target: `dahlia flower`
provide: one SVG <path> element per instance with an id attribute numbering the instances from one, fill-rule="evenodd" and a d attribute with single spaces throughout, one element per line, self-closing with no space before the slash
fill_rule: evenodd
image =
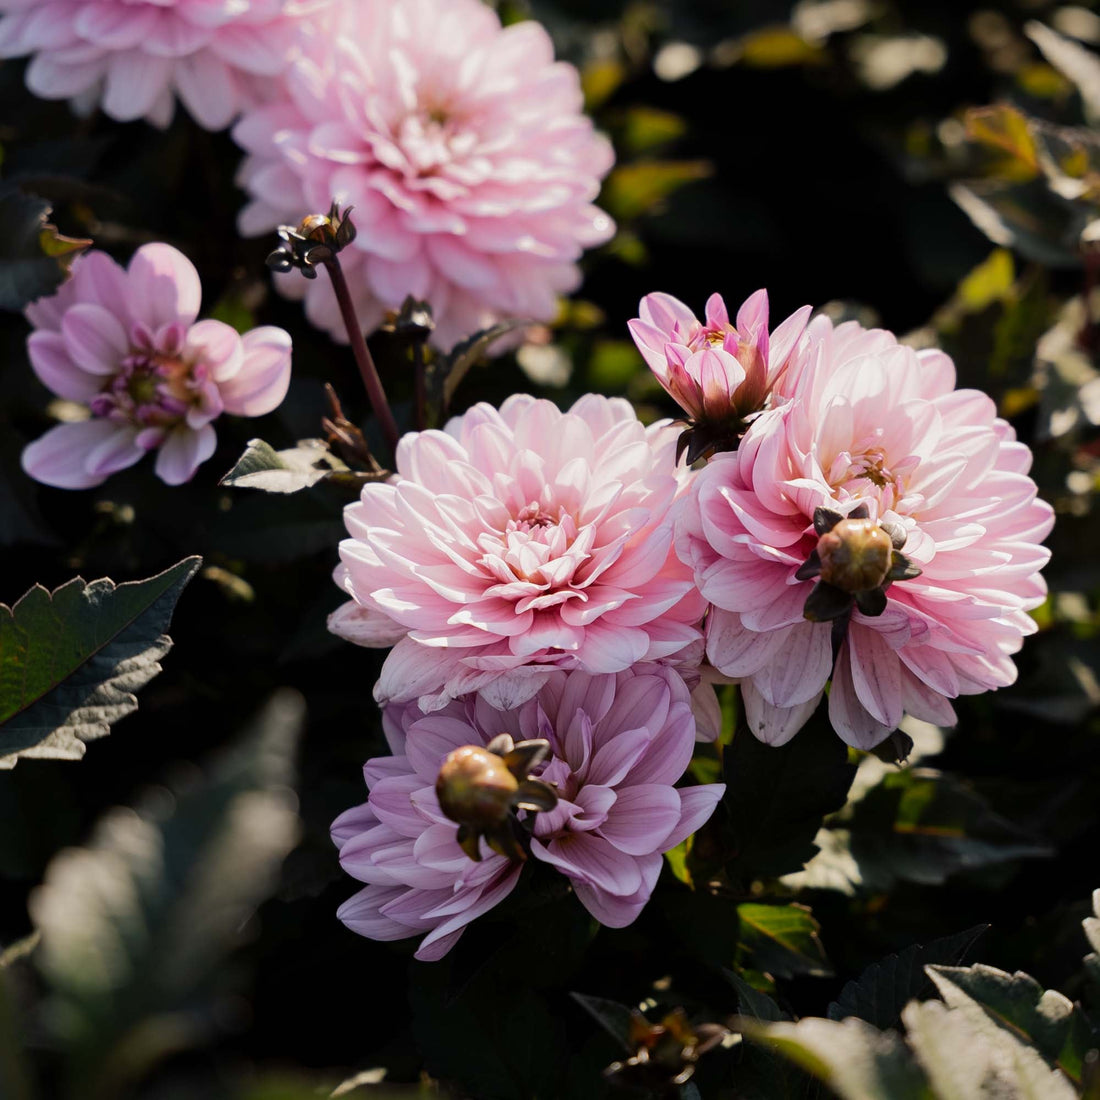
<path id="1" fill-rule="evenodd" d="M 651 293 L 641 300 L 638 317 L 627 324 L 638 348 L 661 385 L 688 415 L 694 440 L 683 443 L 689 447 L 689 463 L 713 448 L 730 449 L 747 426 L 747 419 L 764 408 L 804 330 L 812 308 L 802 307 L 769 333 L 769 304 L 766 290 L 758 290 L 741 305 L 733 324 L 721 295 L 715 293 L 707 300 L 703 324 L 683 302 L 665 293 Z"/>
<path id="2" fill-rule="evenodd" d="M 890 333 L 816 318 L 807 329 L 780 384 L 787 401 L 757 417 L 736 452 L 717 456 L 699 474 L 678 522 L 677 548 L 711 606 L 707 624 L 707 657 L 724 674 L 740 678 L 749 725 L 762 740 L 780 745 L 793 736 L 814 710 L 831 676 L 828 712 L 833 727 L 847 743 L 865 749 L 886 738 L 906 712 L 941 726 L 955 721 L 949 699 L 1010 684 L 1017 674 L 1011 656 L 1036 627 L 1026 612 L 1044 599 L 1045 584 L 1038 572 L 1050 556 L 1040 543 L 1052 526 L 1052 511 L 1027 475 L 1032 457 L 986 395 L 955 388 L 955 368 L 945 353 L 901 347 Z M 849 606 L 833 608 L 834 622 L 820 622 L 820 592 L 808 606 L 816 575 L 838 585 Z"/>
<path id="3" fill-rule="evenodd" d="M 208 130 L 222 130 L 246 108 L 266 99 L 275 78 L 289 66 L 304 17 L 332 0 L 0 0 L 0 59 L 34 55 L 26 73 L 27 87 L 44 99 L 70 99 L 81 114 L 98 106 L 118 122 L 144 118 L 161 129 L 171 122 L 177 95 L 197 122 Z"/>
<path id="4" fill-rule="evenodd" d="M 606 926 L 621 927 L 632 922 L 647 902 L 660 872 L 663 852 L 677 845 L 708 819 L 725 788 L 720 784 L 674 789 L 692 757 L 695 733 L 687 687 L 673 670 L 651 664 L 613 675 L 593 676 L 581 671 L 551 673 L 536 697 L 509 711 L 494 710 L 481 696 L 467 696 L 426 717 L 412 704 L 387 706 L 382 722 L 393 756 L 371 759 L 363 769 L 370 800 L 340 815 L 331 828 L 344 870 L 368 885 L 339 908 L 338 917 L 353 930 L 376 940 L 394 940 L 428 932 L 415 957 L 437 960 L 457 941 L 468 923 L 500 902 L 515 886 L 522 867 L 482 845 L 482 858 L 475 863 L 458 844 L 455 824 L 440 811 L 435 785 L 443 760 L 454 750 L 468 745 L 483 746 L 504 731 L 516 740 L 549 739 L 551 754 L 539 777 L 558 786 L 557 808 L 534 816 L 531 855 L 565 873 L 588 912 Z"/>
<path id="5" fill-rule="evenodd" d="M 592 204 L 614 159 L 611 147 L 583 114 L 578 74 L 571 65 L 554 61 L 551 39 L 539 24 L 527 21 L 502 29 L 497 15 L 480 0 L 357 0 L 344 6 L 325 33 L 315 33 L 288 75 L 285 98 L 247 113 L 232 133 L 248 154 L 238 178 L 251 197 L 238 222 L 245 237 L 270 233 L 281 223 L 297 224 L 306 214 L 328 210 L 331 202 L 354 206 L 359 238 L 340 256 L 364 330 L 373 329 L 410 294 L 432 303 L 436 342 L 443 347 L 505 315 L 547 321 L 555 315 L 557 295 L 573 290 L 580 280 L 576 262 L 583 249 L 608 240 L 613 222 Z M 343 340 L 343 327 L 327 278 L 308 283 L 291 275 L 276 280 L 289 296 L 305 297 L 309 320 Z"/>
<path id="6" fill-rule="evenodd" d="M 196 321 L 202 292 L 197 271 L 184 255 L 164 243 L 140 247 L 125 270 L 104 253 L 92 251 L 75 259 L 71 277 L 55 295 L 34 301 L 24 312 L 36 330 L 28 338 L 29 361 L 40 380 L 57 396 L 87 407 L 87 419 L 59 424 L 23 450 L 22 465 L 31 478 L 56 487 L 78 489 L 99 485 L 112 473 L 134 464 L 149 451 L 157 450 L 156 474 L 169 485 L 186 482 L 215 449 L 216 437 L 212 423 L 222 412 L 255 417 L 277 408 L 288 390 L 292 341 L 282 329 L 262 326 L 241 336 L 230 326 L 215 320 Z"/>
<path id="7" fill-rule="evenodd" d="M 672 548 L 671 506 L 681 486 L 674 469 L 675 430 L 666 424 L 644 428 L 627 401 L 586 394 L 565 414 L 550 402 L 516 394 L 498 410 L 481 403 L 438 430 L 406 434 L 396 450 L 397 475 L 389 483 L 365 485 L 360 500 L 344 510 L 349 537 L 342 544 L 337 580 L 353 599 L 330 618 L 330 630 L 367 647 L 396 645 L 386 661 L 374 695 L 381 704 L 418 698 L 427 711 L 470 691 L 482 691 L 494 705 L 508 710 L 533 696 L 556 668 L 580 668 L 592 673 L 619 672 L 640 661 L 678 660 L 697 665 L 702 656 L 700 623 L 705 605 Z"/>

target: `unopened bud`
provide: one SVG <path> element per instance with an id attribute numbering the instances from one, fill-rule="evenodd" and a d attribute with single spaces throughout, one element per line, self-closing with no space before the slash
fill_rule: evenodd
<path id="1" fill-rule="evenodd" d="M 503 822 L 511 811 L 513 799 L 519 787 L 519 782 L 506 765 L 503 758 L 485 748 L 470 745 L 455 749 L 445 758 L 436 783 L 436 791 L 441 810 L 453 821 L 476 830 L 488 829 Z"/>
<path id="2" fill-rule="evenodd" d="M 841 521 L 819 538 L 817 550 L 820 561 L 820 576 L 823 581 L 852 594 L 878 588 L 885 582 L 891 569 L 893 548 L 890 536 L 872 519 L 856 519 L 848 518 Z"/>

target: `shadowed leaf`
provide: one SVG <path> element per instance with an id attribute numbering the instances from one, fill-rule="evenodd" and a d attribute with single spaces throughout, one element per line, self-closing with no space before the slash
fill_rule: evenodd
<path id="1" fill-rule="evenodd" d="M 165 632 L 178 598 L 202 562 L 194 556 L 147 580 L 119 584 L 105 578 L 87 583 L 78 577 L 52 592 L 36 585 L 11 608 L 0 604 L 0 769 L 14 767 L 19 758 L 80 759 L 84 753 L 84 742 L 107 735 L 111 724 L 137 708 L 134 694 L 162 669 L 158 662 L 172 646 Z"/>
<path id="2" fill-rule="evenodd" d="M 883 1030 L 897 1026 L 901 1011 L 910 1000 L 922 998 L 930 990 L 932 984 L 924 969 L 926 965 L 935 964 L 956 965 L 962 961 L 978 938 L 988 929 L 989 925 L 980 925 L 955 935 L 935 940 L 925 945 L 915 944 L 897 954 L 893 954 L 867 968 L 859 978 L 846 984 L 837 1000 L 830 1005 L 827 1012 L 829 1018 L 835 1020 L 856 1016 Z"/>

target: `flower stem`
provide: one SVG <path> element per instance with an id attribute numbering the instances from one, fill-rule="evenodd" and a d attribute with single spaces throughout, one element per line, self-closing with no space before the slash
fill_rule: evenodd
<path id="1" fill-rule="evenodd" d="M 424 430 L 427 426 L 428 407 L 425 345 L 423 339 L 416 339 L 413 346 L 413 353 L 415 368 L 416 423 L 419 430 Z"/>
<path id="2" fill-rule="evenodd" d="M 370 404 L 391 450 L 395 452 L 400 434 L 375 365 L 366 343 L 351 299 L 350 292 L 337 255 L 333 254 L 325 262 L 348 335 L 351 347 L 365 387 Z"/>

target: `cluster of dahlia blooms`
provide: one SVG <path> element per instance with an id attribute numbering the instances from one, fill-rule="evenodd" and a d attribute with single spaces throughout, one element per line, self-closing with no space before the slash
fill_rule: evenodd
<path id="1" fill-rule="evenodd" d="M 529 853 L 567 876 L 584 907 L 605 926 L 620 927 L 632 922 L 646 903 L 662 868 L 662 853 L 679 844 L 708 819 L 724 789 L 720 783 L 676 789 L 695 747 L 695 724 L 686 686 L 673 670 L 643 663 L 618 674 L 552 671 L 535 696 L 518 707 L 499 712 L 481 695 L 468 695 L 426 715 L 413 703 L 385 707 L 384 726 L 392 756 L 369 760 L 363 770 L 370 793 L 367 802 L 344 813 L 332 826 L 344 869 L 368 885 L 344 904 L 338 915 L 352 929 L 375 939 L 392 940 L 427 932 L 415 956 L 438 960 L 456 941 L 471 921 L 501 901 L 516 885 L 523 865 L 491 851 L 475 862 L 459 847 L 454 823 L 441 811 L 435 783 L 447 755 L 467 745 L 484 746 L 503 731 L 517 739 L 544 738 L 552 752 L 539 777 L 557 788 L 557 806 L 534 816 Z"/>
<path id="2" fill-rule="evenodd" d="M 86 417 L 59 424 L 25 448 L 21 460 L 26 473 L 42 483 L 68 489 L 89 488 L 156 450 L 156 475 L 169 484 L 185 483 L 214 452 L 217 437 L 212 422 L 224 412 L 247 417 L 267 414 L 283 401 L 290 381 L 291 339 L 282 329 L 265 325 L 242 335 L 216 319 L 197 322 L 202 290 L 196 268 L 177 250 L 163 243 L 140 247 L 125 270 L 105 253 L 92 251 L 75 259 L 71 277 L 55 294 L 28 305 L 25 315 L 35 328 L 28 340 L 29 361 L 38 377 L 56 396 L 84 407 Z"/>
<path id="3" fill-rule="evenodd" d="M 580 280 L 576 262 L 584 248 L 605 242 L 614 232 L 611 220 L 592 204 L 613 161 L 613 149 L 584 114 L 579 77 L 574 67 L 555 61 L 551 38 L 539 24 L 528 20 L 502 29 L 498 15 L 480 0 L 353 0 L 332 11 L 328 23 L 302 36 L 301 53 L 286 76 L 283 94 L 246 113 L 232 133 L 247 154 L 238 179 L 252 199 L 240 215 L 240 231 L 247 236 L 271 233 L 280 223 L 297 224 L 304 211 L 328 209 L 331 202 L 353 206 L 360 233 L 341 258 L 362 328 L 372 330 L 409 295 L 432 303 L 436 342 L 443 348 L 503 317 L 550 321 L 559 295 L 573 290 Z M 285 293 L 303 298 L 310 321 L 343 341 L 343 324 L 325 279 L 309 284 L 289 274 L 278 281 Z"/>
<path id="4" fill-rule="evenodd" d="M 305 20 L 334 0 L 0 0 L 0 59 L 34 55 L 26 71 L 27 88 L 44 99 L 69 99 L 84 114 L 98 106 L 116 121 L 144 119 L 162 128 L 171 123 L 177 95 L 192 116 L 206 129 L 221 130 L 245 108 L 268 99 L 297 51 L 297 37 Z"/>
<path id="5" fill-rule="evenodd" d="M 395 756 L 367 763 L 368 802 L 338 819 L 333 831 L 345 869 L 368 884 L 339 914 L 351 928 L 384 940 L 427 932 L 418 956 L 439 958 L 472 920 L 510 892 L 521 870 L 498 828 L 518 804 L 529 856 L 562 870 L 591 914 L 615 927 L 633 920 L 652 890 L 663 853 L 705 821 L 721 792 L 713 786 L 676 788 L 697 737 L 713 724 L 713 678 L 739 681 L 749 727 L 760 739 L 778 746 L 796 734 L 829 689 L 829 721 L 846 742 L 866 750 L 890 736 L 905 712 L 942 725 L 954 722 L 951 698 L 1011 683 L 1014 653 L 1034 627 L 1028 613 L 1045 595 L 1040 571 L 1053 515 L 1026 474 L 1031 456 L 982 393 L 954 390 L 954 367 L 944 353 L 906 348 L 888 333 L 798 312 L 770 331 L 767 295 L 758 291 L 731 319 L 720 296 L 711 297 L 704 323 L 668 294 L 649 295 L 630 329 L 655 375 L 684 408 L 688 425 L 642 425 L 628 402 L 588 394 L 566 411 L 528 396 L 513 396 L 498 410 L 480 404 L 439 430 L 409 434 L 398 445 L 396 474 L 348 507 L 337 580 L 351 598 L 330 620 L 331 630 L 363 646 L 392 647 L 375 690 Z M 450 808 L 471 797 L 499 807 L 482 833 Z M 549 753 L 549 760 L 527 780 L 503 768 Z M 519 755 L 492 756 L 500 733 L 521 739 Z M 551 808 L 529 781 L 550 785 L 559 801 Z M 450 780 L 475 760 L 459 789 Z"/>
<path id="6" fill-rule="evenodd" d="M 1042 602 L 1046 589 L 1039 572 L 1050 554 L 1040 545 L 1054 519 L 1027 474 L 1032 456 L 983 393 L 956 389 L 954 365 L 941 351 L 906 348 L 891 333 L 818 317 L 792 342 L 806 318 L 798 313 L 772 333 L 769 358 L 766 300 L 752 299 L 758 339 L 746 338 L 740 313 L 736 333 L 722 338 L 726 359 L 708 364 L 692 345 L 713 343 L 724 330 L 724 310 L 712 301 L 705 327 L 681 304 L 663 294 L 646 298 L 633 332 L 660 378 L 677 380 L 676 397 L 690 384 L 720 394 L 725 376 L 734 399 L 755 376 L 754 412 L 732 449 L 720 449 L 696 476 L 677 518 L 676 548 L 707 602 L 706 655 L 715 669 L 740 681 L 748 723 L 760 739 L 779 745 L 795 735 L 817 706 L 829 683 L 828 710 L 832 726 L 848 744 L 869 749 L 887 737 L 906 713 L 938 724 L 953 724 L 952 698 L 1007 685 L 1016 677 L 1011 656 L 1036 627 L 1027 612 Z M 717 399 L 713 408 L 685 403 L 685 410 L 709 427 L 722 417 Z M 664 333 L 663 364 L 655 351 Z"/>

